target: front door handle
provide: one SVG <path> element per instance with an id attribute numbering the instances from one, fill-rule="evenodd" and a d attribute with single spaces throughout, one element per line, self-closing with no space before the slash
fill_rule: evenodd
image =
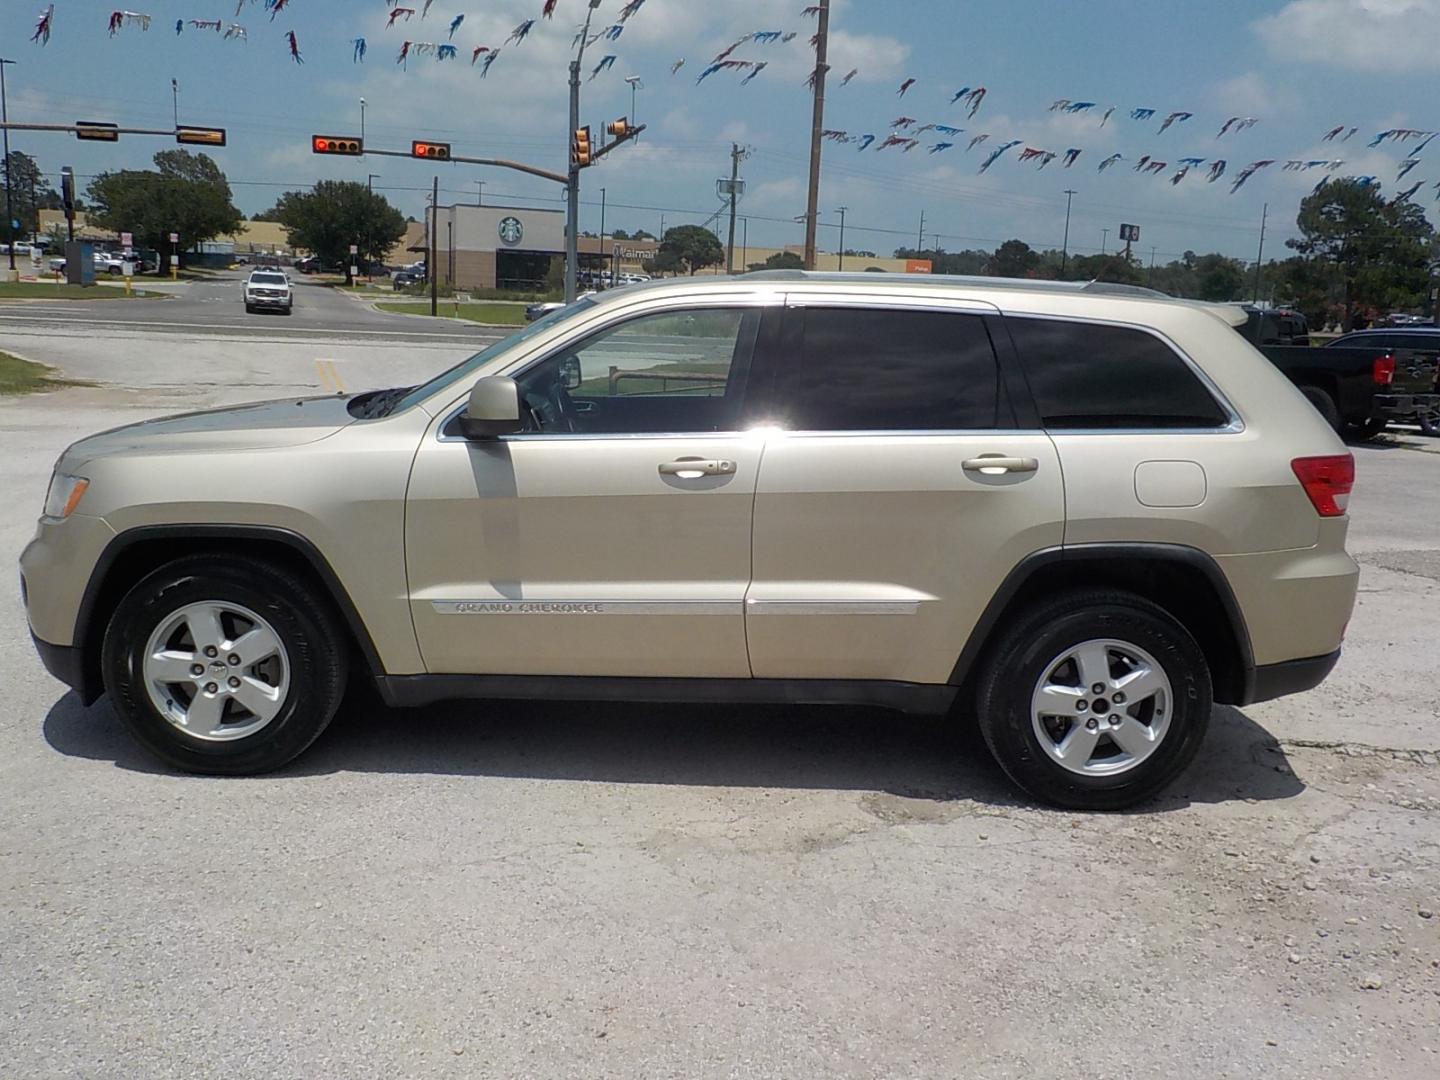
<path id="1" fill-rule="evenodd" d="M 1012 473 L 1028 473 L 1038 471 L 1039 463 L 1036 458 L 1014 457 L 995 454 L 990 454 L 966 460 L 961 465 L 968 472 L 979 472 L 985 475 L 1000 475 Z"/>
<path id="2" fill-rule="evenodd" d="M 660 463 L 659 474 L 667 476 L 674 476 L 681 479 L 697 479 L 707 476 L 714 476 L 734 474 L 737 468 L 735 461 L 720 459 L 683 458 L 672 462 Z"/>

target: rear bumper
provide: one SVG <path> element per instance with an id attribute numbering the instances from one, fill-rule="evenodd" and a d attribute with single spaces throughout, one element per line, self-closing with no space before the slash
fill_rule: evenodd
<path id="1" fill-rule="evenodd" d="M 1337 649 L 1324 655 L 1259 666 L 1251 670 L 1246 681 L 1245 700 L 1236 704 L 1244 705 L 1267 701 L 1313 689 L 1326 679 L 1340 658 L 1341 650 Z"/>
<path id="2" fill-rule="evenodd" d="M 1373 399 L 1372 413 L 1376 418 L 1399 419 L 1411 417 L 1418 414 L 1433 414 L 1440 410 L 1440 394 L 1378 394 Z"/>

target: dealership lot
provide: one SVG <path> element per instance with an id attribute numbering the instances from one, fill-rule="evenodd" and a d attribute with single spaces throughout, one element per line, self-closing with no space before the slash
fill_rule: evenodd
<path id="1" fill-rule="evenodd" d="M 1199 763 L 1165 797 L 1135 813 L 1106 816 L 1048 811 L 1020 801 L 969 729 L 863 710 L 470 703 L 391 713 L 359 694 L 307 756 L 278 775 L 235 781 L 172 775 L 131 745 L 105 701 L 87 709 L 42 670 L 30 646 L 13 574 L 0 594 L 0 821 L 0 1059 L 16 1076 L 430 1076 L 911 1075 L 1434 1076 L 1440 1066 L 1440 681 L 1433 672 L 1440 621 L 1440 442 L 1406 434 L 1360 449 L 1350 548 L 1362 564 L 1361 596 L 1340 667 L 1316 692 L 1240 710 L 1219 708 Z M 187 312 L 222 284 L 198 288 L 123 327 L 106 307 L 0 321 L 0 347 L 98 385 L 0 402 L 0 558 L 12 565 L 29 535 L 53 458 L 77 436 L 160 413 L 252 399 L 414 382 L 480 347 L 486 332 L 375 316 L 339 295 L 302 285 L 294 324 L 230 312 L 209 320 Z"/>

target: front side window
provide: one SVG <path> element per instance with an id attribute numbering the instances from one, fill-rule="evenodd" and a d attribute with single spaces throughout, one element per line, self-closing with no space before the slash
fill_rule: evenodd
<path id="1" fill-rule="evenodd" d="M 772 407 L 774 422 L 791 431 L 937 431 L 995 428 L 999 387 L 996 356 L 982 317 L 970 314 L 921 310 L 811 307 L 796 310 L 793 316 L 804 320 L 800 354 L 782 357 Z"/>
<path id="2" fill-rule="evenodd" d="M 1006 317 L 1008 325 L 1044 425 L 1049 430 L 1214 428 L 1224 426 L 1229 419 L 1201 380 L 1172 348 L 1151 333 L 1133 328 L 1038 318 Z"/>
<path id="3" fill-rule="evenodd" d="M 730 432 L 738 425 L 745 375 L 762 313 L 758 308 L 704 308 L 662 312 L 630 319 L 545 358 L 517 378 L 523 406 L 528 412 L 527 432 L 597 434 Z"/>

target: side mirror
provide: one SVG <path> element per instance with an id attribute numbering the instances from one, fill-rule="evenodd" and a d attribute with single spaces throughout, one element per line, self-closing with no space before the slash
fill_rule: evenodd
<path id="1" fill-rule="evenodd" d="M 459 427 L 465 437 L 471 439 L 490 439 L 521 431 L 523 427 L 521 415 L 518 385 L 512 378 L 500 376 L 479 379 L 472 389 L 466 409 L 459 417 Z"/>
<path id="2" fill-rule="evenodd" d="M 574 355 L 570 355 L 561 359 L 559 365 L 559 371 L 562 384 L 567 391 L 577 390 L 583 381 L 581 363 L 579 357 Z"/>

